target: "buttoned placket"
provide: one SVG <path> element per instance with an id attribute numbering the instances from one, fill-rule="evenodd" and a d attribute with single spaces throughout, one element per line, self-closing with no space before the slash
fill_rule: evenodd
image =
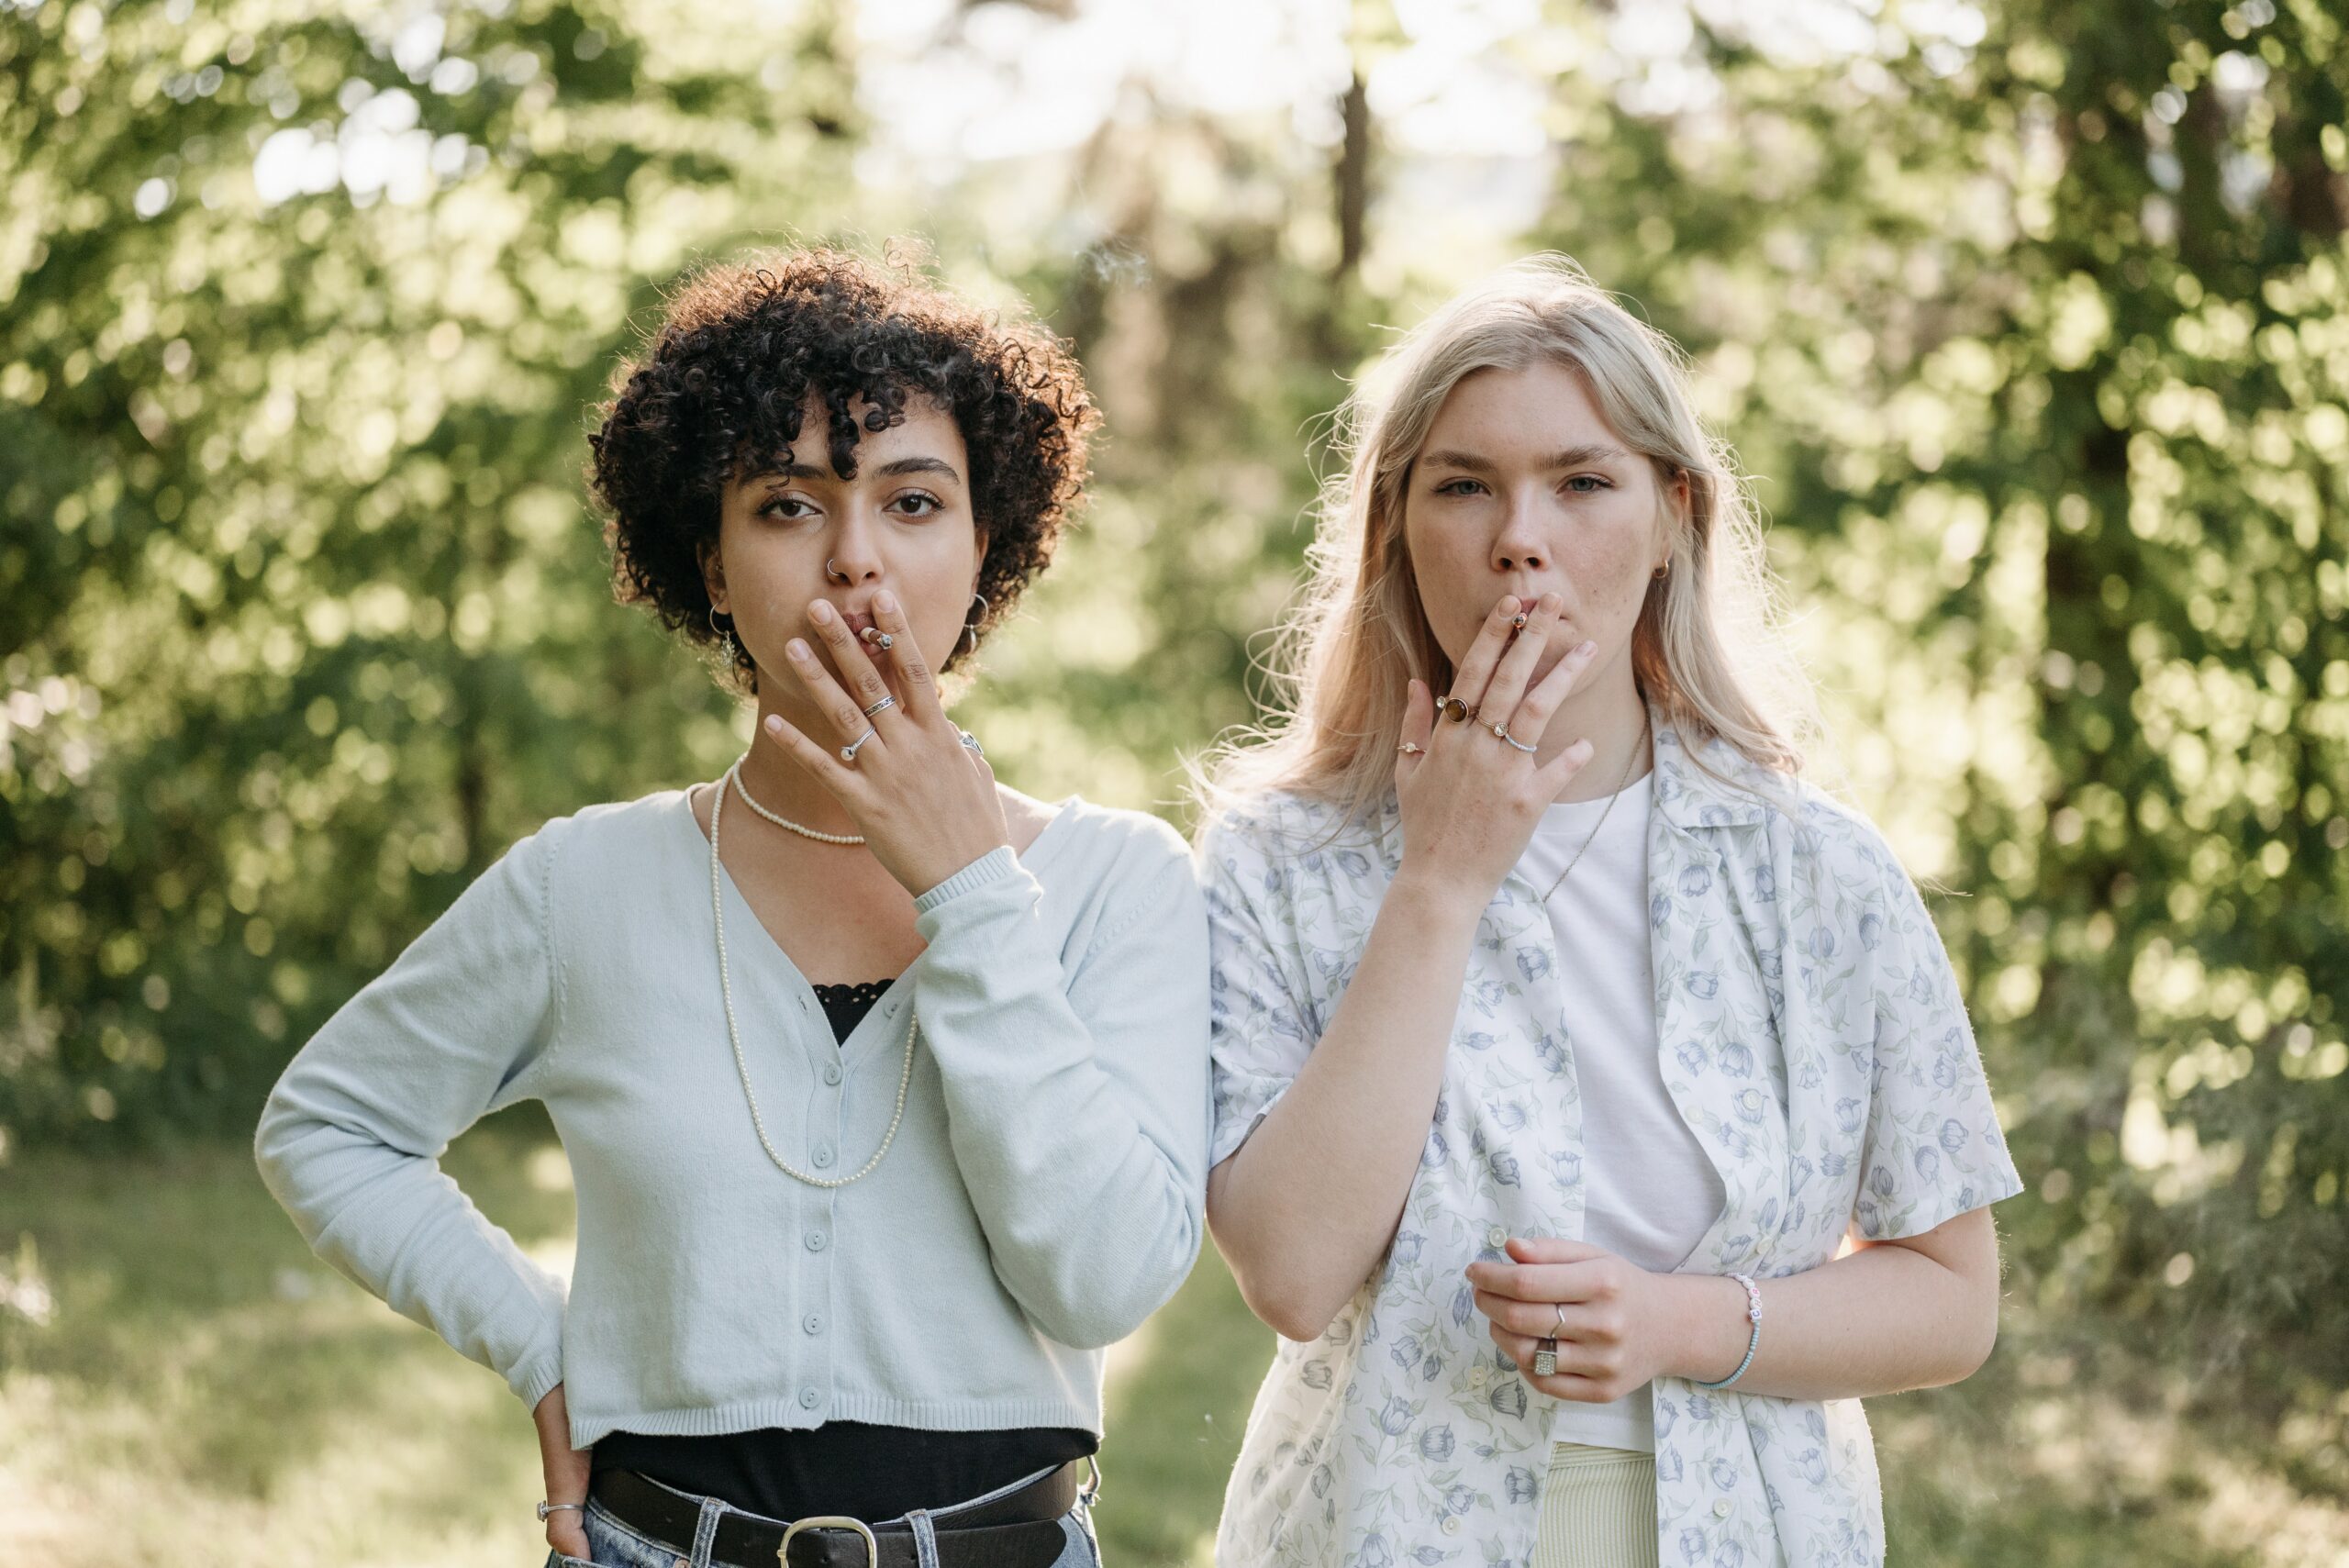
<path id="1" fill-rule="evenodd" d="M 805 1288 L 797 1292 L 799 1355 L 794 1358 L 799 1373 L 795 1398 L 799 1416 L 792 1425 L 819 1426 L 829 1413 L 833 1382 L 829 1313 L 838 1234 L 838 1189 L 795 1182 Z M 842 1045 L 808 994 L 798 998 L 804 1024 L 809 1031 L 809 1054 L 818 1063 L 808 1090 L 803 1147 L 795 1162 L 817 1176 L 832 1177 L 841 1143 L 846 1075 Z"/>

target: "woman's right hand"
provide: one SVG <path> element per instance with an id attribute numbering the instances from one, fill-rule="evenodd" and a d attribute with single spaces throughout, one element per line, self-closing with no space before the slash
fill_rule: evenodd
<path id="1" fill-rule="evenodd" d="M 591 1451 L 573 1450 L 563 1385 L 558 1383 L 539 1403 L 532 1412 L 541 1454 L 546 1503 L 584 1504 L 589 1491 Z M 563 1555 L 584 1561 L 591 1559 L 581 1510 L 565 1507 L 546 1516 L 545 1538 L 550 1546 Z"/>
<path id="2" fill-rule="evenodd" d="M 1521 602 L 1510 595 L 1499 598 L 1462 661 L 1448 695 L 1463 700 L 1476 717 L 1464 723 L 1437 716 L 1436 698 L 1422 681 L 1411 680 L 1396 774 L 1404 848 L 1397 880 L 1447 891 L 1481 911 L 1527 846 L 1542 816 L 1592 754 L 1591 742 L 1580 738 L 1545 763 L 1493 734 L 1493 723 L 1503 721 L 1513 738 L 1538 746 L 1549 720 L 1592 660 L 1596 646 L 1587 640 L 1567 653 L 1531 692 L 1526 687 L 1549 637 L 1557 631 L 1563 604 L 1557 595 L 1545 595 L 1526 611 L 1527 625 L 1511 636 Z"/>

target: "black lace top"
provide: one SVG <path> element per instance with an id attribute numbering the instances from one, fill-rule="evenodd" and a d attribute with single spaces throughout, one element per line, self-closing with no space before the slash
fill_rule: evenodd
<path id="1" fill-rule="evenodd" d="M 836 1420 L 810 1429 L 769 1429 L 712 1436 L 659 1436 L 614 1430 L 596 1444 L 591 1468 L 631 1470 L 684 1491 L 719 1497 L 733 1507 L 783 1520 L 824 1514 L 844 1514 L 874 1524 L 896 1518 L 913 1507 L 938 1508 L 985 1494 L 1031 1473 L 1093 1453 L 1098 1446 L 1091 1434 L 1077 1429 L 1021 1429 L 970 1432 L 934 1431 Z M 894 982 L 886 980 L 813 986 L 837 1040 L 844 1040 Z"/>

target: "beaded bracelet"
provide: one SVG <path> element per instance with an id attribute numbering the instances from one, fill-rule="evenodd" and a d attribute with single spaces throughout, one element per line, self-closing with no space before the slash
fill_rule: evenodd
<path id="1" fill-rule="evenodd" d="M 1736 1383 L 1749 1368 L 1758 1347 L 1760 1326 L 1763 1316 L 1762 1297 L 1755 1283 L 1750 1276 L 1741 1273 L 1732 1273 L 1728 1276 L 1742 1284 L 1747 1296 L 1747 1314 L 1750 1325 L 1749 1342 L 1743 1358 L 1738 1367 L 1727 1377 L 1717 1382 L 1693 1380 L 1698 1386 L 1708 1388 L 1722 1388 Z"/>

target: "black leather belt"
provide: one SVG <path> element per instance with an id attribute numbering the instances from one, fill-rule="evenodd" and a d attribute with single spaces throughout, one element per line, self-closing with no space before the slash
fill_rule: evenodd
<path id="1" fill-rule="evenodd" d="M 1072 1462 L 1007 1496 L 934 1517 L 932 1523 L 941 1568 L 1046 1568 L 1061 1555 L 1066 1541 L 1059 1520 L 1074 1507 L 1079 1496 L 1078 1464 Z M 871 1526 L 843 1518 L 813 1517 L 789 1524 L 731 1511 L 718 1525 L 712 1551 L 715 1559 L 751 1568 L 917 1568 L 914 1529 L 903 1521 Z M 699 1502 L 628 1470 L 597 1472 L 592 1494 L 603 1507 L 640 1534 L 688 1548 L 697 1533 Z"/>

